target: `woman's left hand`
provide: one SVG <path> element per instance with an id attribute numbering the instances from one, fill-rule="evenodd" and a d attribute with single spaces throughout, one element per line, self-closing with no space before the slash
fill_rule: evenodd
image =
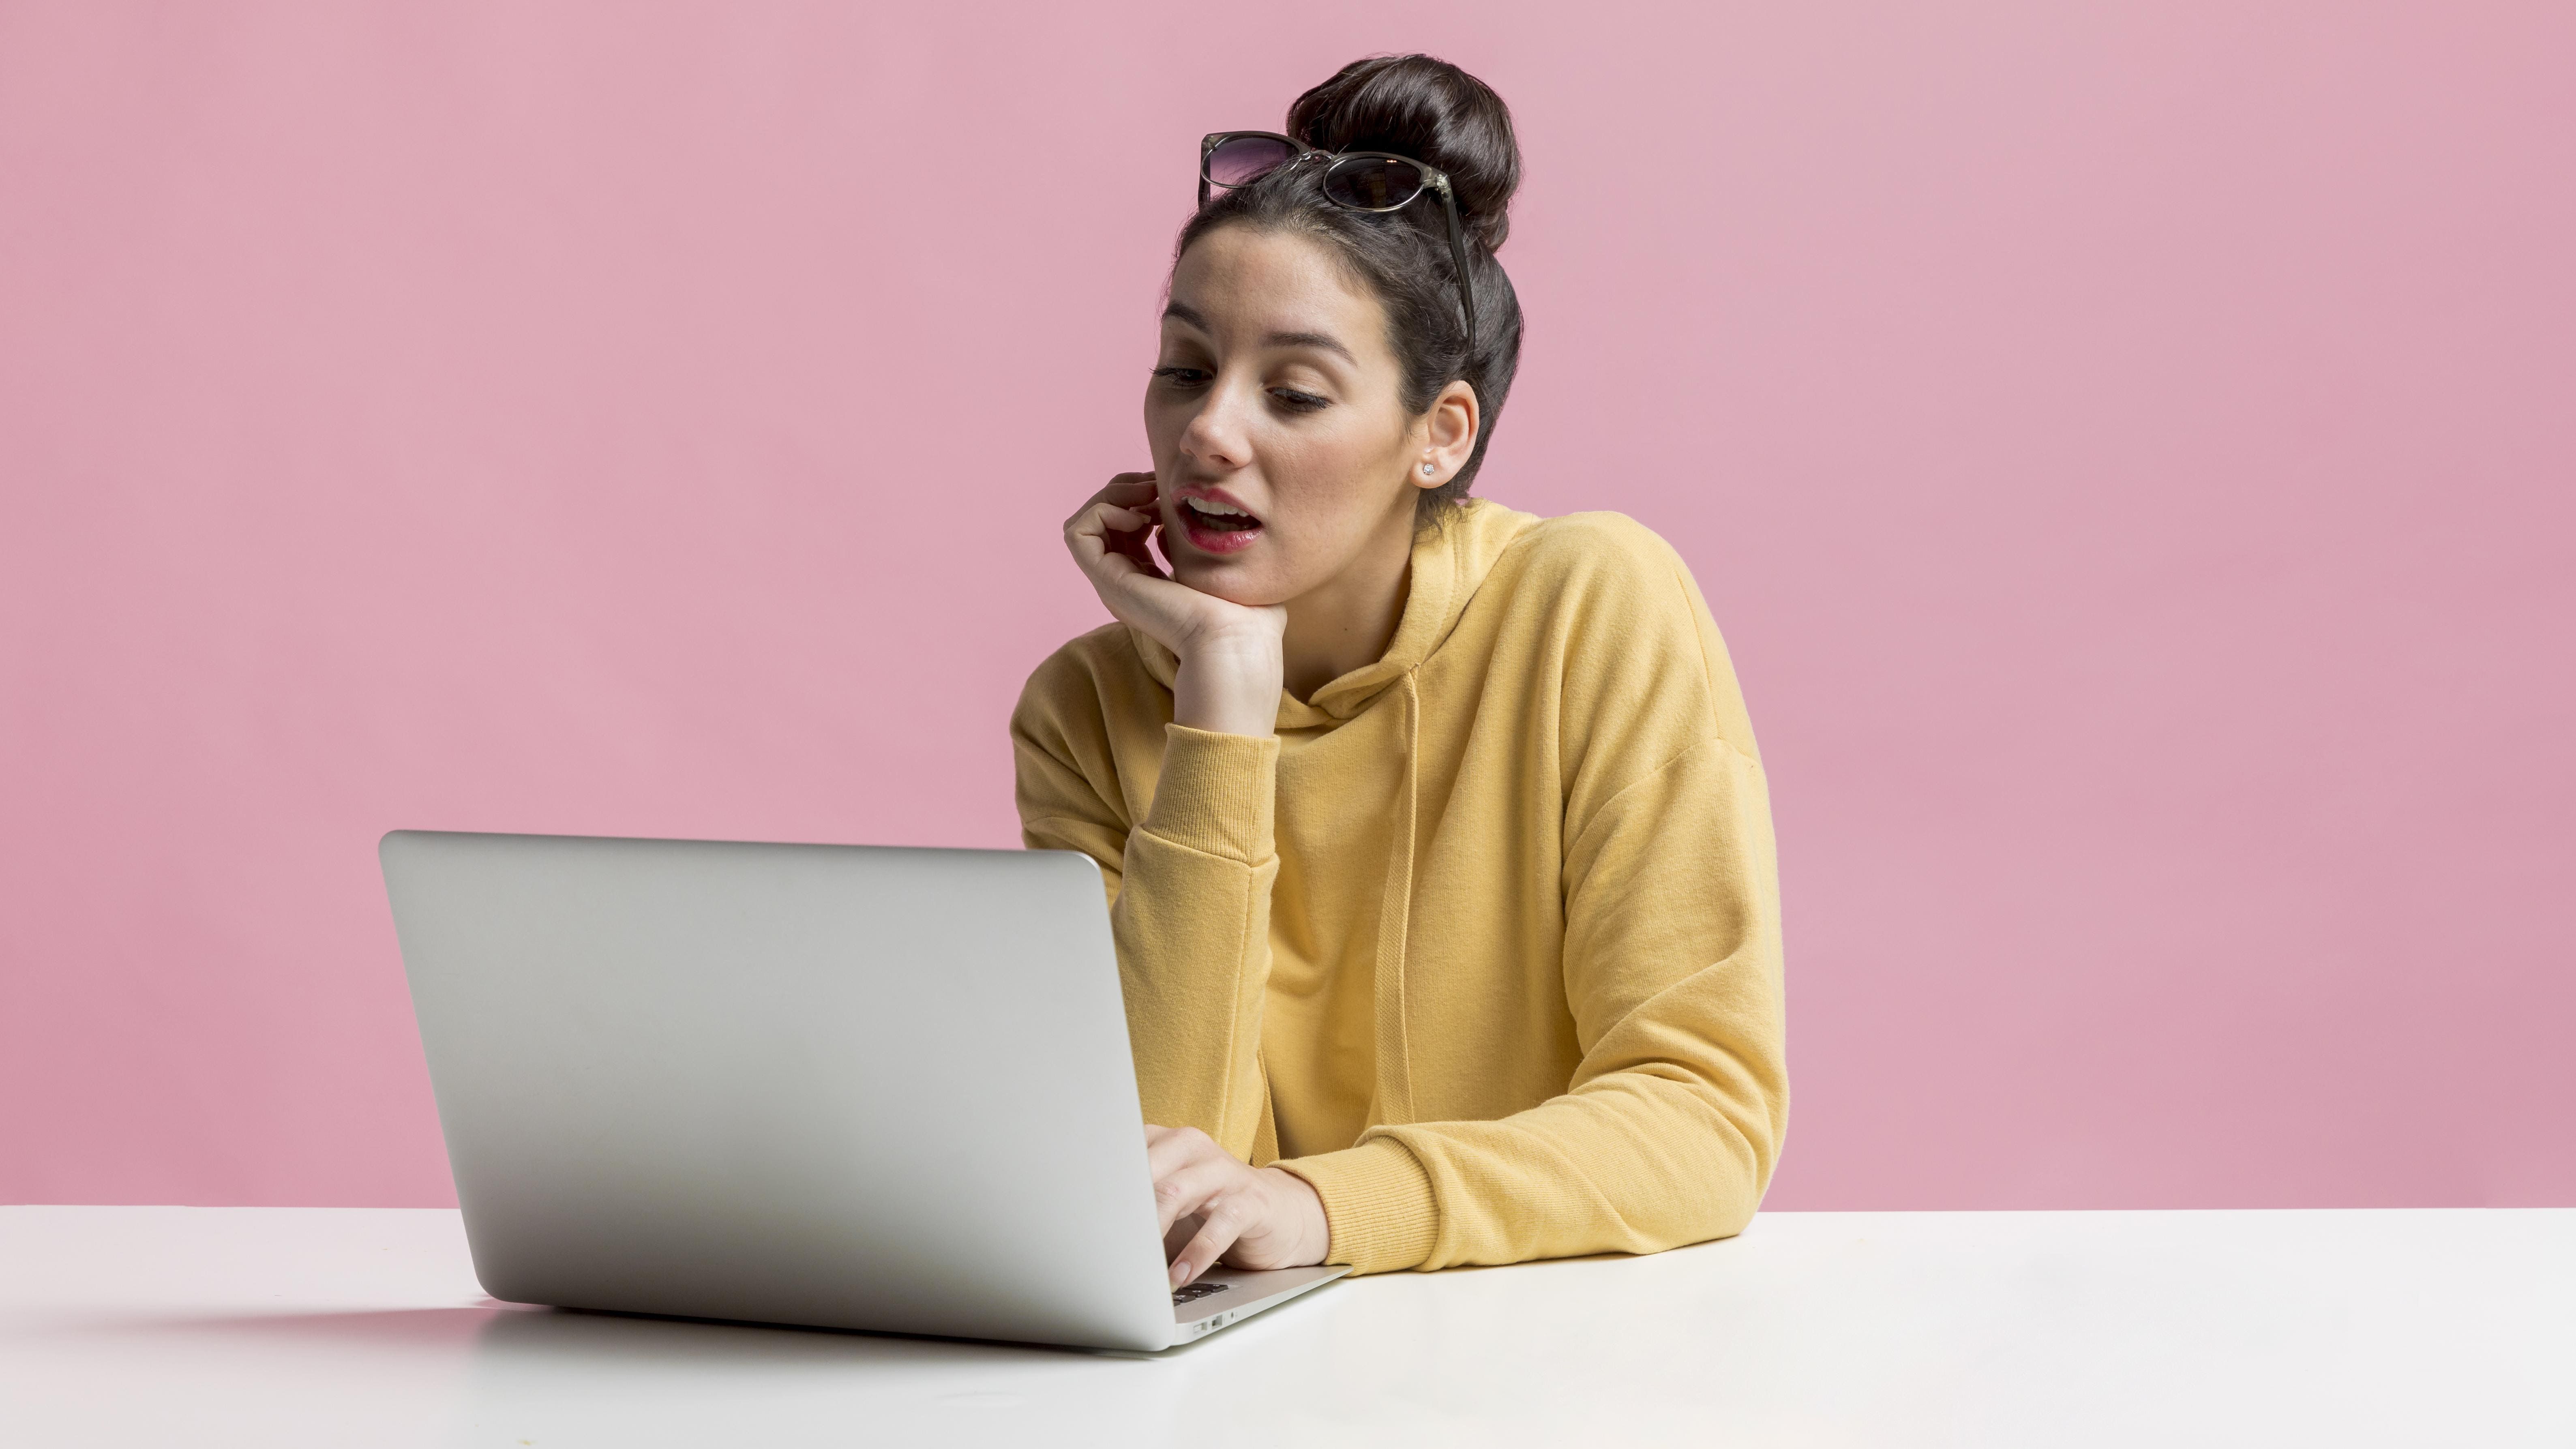
<path id="1" fill-rule="evenodd" d="M 1239 1269 L 1273 1269 L 1321 1264 L 1329 1250 L 1329 1225 L 1318 1195 L 1302 1178 L 1278 1168 L 1252 1169 L 1196 1128 L 1145 1127 L 1161 1228 L 1169 1245 L 1175 1224 L 1196 1220 L 1197 1227 L 1170 1262 L 1170 1281 L 1175 1288 L 1185 1285 L 1221 1261 Z"/>

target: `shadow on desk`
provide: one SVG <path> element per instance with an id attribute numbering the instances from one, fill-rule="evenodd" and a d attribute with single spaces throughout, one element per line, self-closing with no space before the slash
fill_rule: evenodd
<path id="1" fill-rule="evenodd" d="M 1174 1379 L 1143 1356 L 1114 1356 L 1067 1349 L 511 1306 L 486 1306 L 330 1313 L 235 1314 L 99 1321 L 90 1330 L 111 1337 L 183 1338 L 200 1349 L 269 1359 L 284 1349 L 307 1368 L 349 1385 L 377 1377 L 450 1383 L 451 1441 L 532 1440 L 539 1443 L 836 1442 L 853 1426 L 972 1429 L 967 1438 L 1041 1443 L 1072 1414 L 1130 1426 L 1154 1443 L 1175 1412 Z"/>
<path id="2" fill-rule="evenodd" d="M 197 1336 L 241 1343 L 302 1341 L 310 1346 L 445 1355 L 463 1351 L 474 1358 L 507 1357 L 558 1365 L 598 1362 L 706 1366 L 796 1363 L 847 1365 L 879 1360 L 911 1367 L 942 1355 L 982 1359 L 1001 1354 L 1104 1356 L 1085 1349 L 1004 1342 L 940 1339 L 837 1329 L 676 1318 L 486 1302 L 484 1306 L 319 1313 L 264 1313 L 107 1319 L 96 1326 L 105 1333 Z M 1159 1355 L 1108 1355 L 1151 1359 Z"/>
<path id="3" fill-rule="evenodd" d="M 503 1310 L 483 1307 L 370 1310 L 334 1313 L 259 1313 L 102 1319 L 91 1330 L 109 1335 L 173 1336 L 232 1343 L 343 1349 L 460 1357 L 471 1351 L 482 1330 Z"/>
<path id="4" fill-rule="evenodd" d="M 1044 1442 L 1073 1414 L 1078 1422 L 1129 1424 L 1153 1441 L 1166 1427 L 1173 1404 L 1170 1375 L 1146 1364 L 1070 1349 L 557 1310 L 494 1310 L 475 1335 L 464 1402 L 474 1428 L 546 1443 L 577 1434 L 596 1443 L 798 1441 L 828 1426 L 957 1430 L 960 1415 L 999 1441 Z"/>

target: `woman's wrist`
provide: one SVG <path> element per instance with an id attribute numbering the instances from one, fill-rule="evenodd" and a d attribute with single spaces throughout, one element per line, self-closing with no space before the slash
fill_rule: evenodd
<path id="1" fill-rule="evenodd" d="M 1323 1263 L 1329 1255 L 1331 1246 L 1329 1220 L 1316 1190 L 1302 1176 L 1274 1166 L 1260 1170 L 1265 1175 L 1278 1180 L 1273 1184 L 1283 1212 L 1294 1224 L 1294 1231 L 1286 1235 L 1295 1246 L 1287 1251 L 1288 1266 L 1305 1266 Z"/>
<path id="2" fill-rule="evenodd" d="M 1231 636 L 1199 642 L 1180 655 L 1174 682 L 1174 723 L 1214 733 L 1266 737 L 1274 735 L 1284 667 L 1280 640 L 1255 634 Z"/>

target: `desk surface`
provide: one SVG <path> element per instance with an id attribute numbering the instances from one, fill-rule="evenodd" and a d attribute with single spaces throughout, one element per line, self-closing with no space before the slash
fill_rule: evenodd
<path id="1" fill-rule="evenodd" d="M 1766 1214 L 1741 1238 L 1644 1259 L 1596 1259 L 1341 1282 L 1193 1347 L 1141 1357 L 526 1310 L 493 1304 L 473 1282 L 457 1217 L 449 1211 L 0 1207 L 0 1438 L 27 1445 L 306 1444 L 554 1446 L 685 1444 L 1219 1444 L 2276 1445 L 2576 1445 L 2576 1210 Z"/>

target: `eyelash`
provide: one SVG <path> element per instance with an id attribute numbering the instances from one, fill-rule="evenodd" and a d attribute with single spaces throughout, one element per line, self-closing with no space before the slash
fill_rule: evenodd
<path id="1" fill-rule="evenodd" d="M 1308 413 L 1320 410 L 1331 405 L 1330 399 L 1292 389 L 1276 388 L 1270 390 L 1271 396 L 1291 412 Z M 1154 368 L 1151 375 L 1176 387 L 1189 388 L 1204 386 L 1209 374 L 1200 369 L 1171 366 Z"/>

